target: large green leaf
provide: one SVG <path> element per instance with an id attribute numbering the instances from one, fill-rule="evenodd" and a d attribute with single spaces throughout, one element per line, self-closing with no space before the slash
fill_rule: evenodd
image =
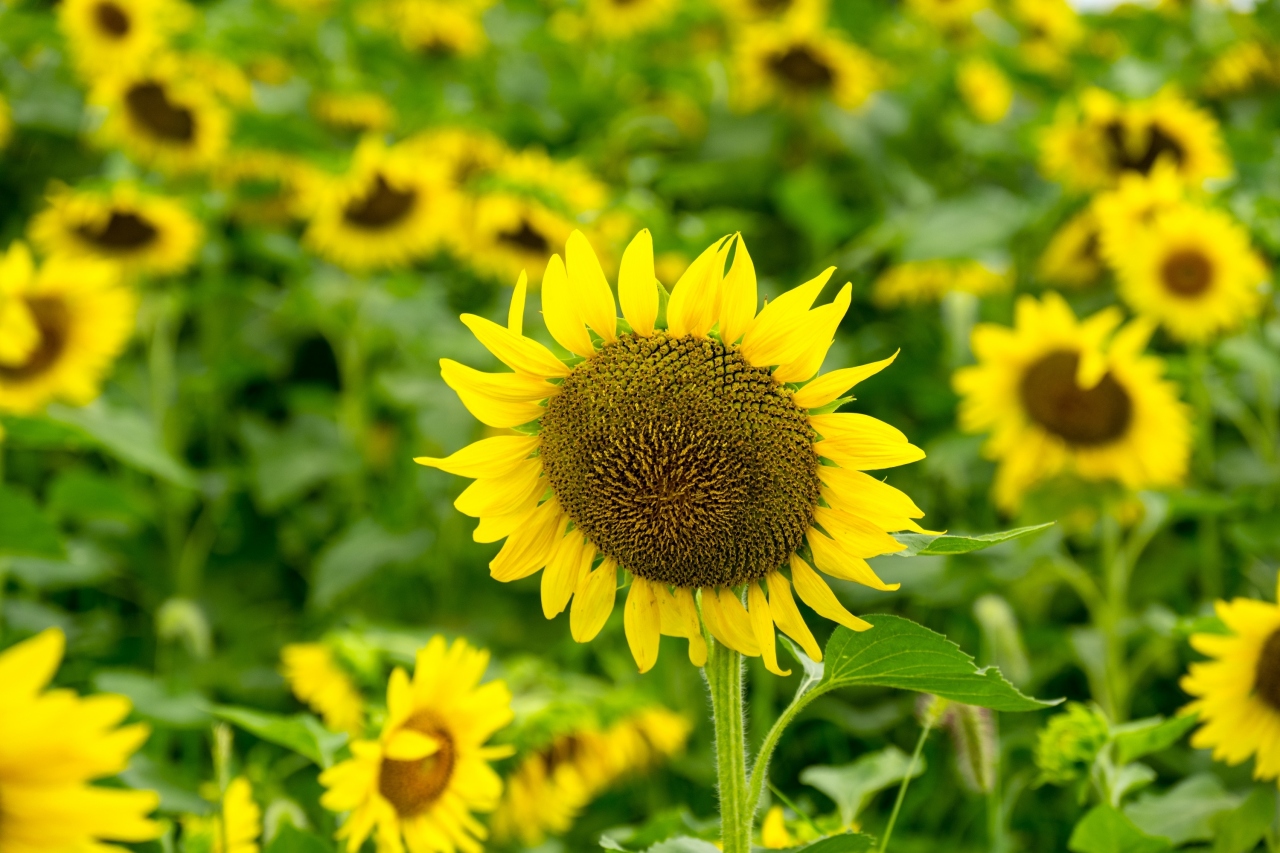
<path id="1" fill-rule="evenodd" d="M 263 739 L 294 751 L 324 768 L 333 766 L 335 753 L 347 742 L 347 735 L 327 730 L 316 718 L 308 714 L 287 716 L 265 713 L 246 708 L 230 706 L 217 706 L 212 709 L 214 715 Z"/>
<path id="2" fill-rule="evenodd" d="M 1002 543 L 1025 537 L 1053 526 L 1054 522 L 1047 523 L 991 533 L 970 535 L 938 535 L 911 533 L 899 533 L 894 535 L 897 540 L 908 546 L 904 551 L 895 552 L 894 556 L 938 556 L 969 553 L 986 549 Z"/>
<path id="3" fill-rule="evenodd" d="M 1260 786 L 1254 788 L 1244 802 L 1234 809 L 1217 814 L 1211 821 L 1214 832 L 1213 853 L 1251 853 L 1263 839 L 1273 824 L 1276 813 L 1276 794 L 1273 786 Z"/>
<path id="4" fill-rule="evenodd" d="M 899 783 L 910 773 L 913 779 L 924 773 L 924 760 L 918 761 L 912 770 L 909 756 L 896 747 L 890 746 L 883 750 L 863 756 L 851 764 L 839 766 L 812 766 L 800 772 L 799 781 L 823 792 L 836 804 L 843 826 L 851 825 L 873 795 Z"/>
<path id="5" fill-rule="evenodd" d="M 58 530 L 29 495 L 10 487 L 0 486 L 0 555 L 59 559 L 66 555 Z"/>
<path id="6" fill-rule="evenodd" d="M 1163 793 L 1144 794 L 1124 808 L 1124 814 L 1136 826 L 1148 835 L 1166 838 L 1176 847 L 1191 841 L 1208 841 L 1214 837 L 1213 822 L 1215 816 L 1239 807 L 1241 798 L 1226 791 L 1216 776 L 1206 773 L 1190 776 Z"/>
<path id="7" fill-rule="evenodd" d="M 874 837 L 861 833 L 847 833 L 839 835 L 828 837 L 802 847 L 794 849 L 793 853 L 864 853 L 871 850 L 874 845 Z"/>
<path id="8" fill-rule="evenodd" d="M 265 848 L 265 853 L 331 853 L 337 848 L 332 842 L 311 833 L 295 828 L 292 823 L 286 821 L 281 823 L 275 836 Z"/>
<path id="9" fill-rule="evenodd" d="M 956 701 L 1002 711 L 1031 711 L 1057 704 L 1060 700 L 1046 702 L 1025 696 L 1013 686 L 993 667 L 977 668 L 971 657 L 944 636 L 904 618 L 885 614 L 865 617 L 874 626 L 865 632 L 854 632 L 839 626 L 828 643 L 825 654 L 825 673 L 820 687 L 828 689 L 851 686 L 882 686 L 935 694 Z"/>
<path id="10" fill-rule="evenodd" d="M 433 534 L 424 530 L 394 535 L 370 519 L 361 519 L 334 542 L 320 557 L 317 563 L 311 591 L 313 603 L 321 608 L 328 607 L 341 595 L 384 566 L 412 561 L 424 553 L 431 543 Z"/>
<path id="11" fill-rule="evenodd" d="M 50 418 L 57 422 L 77 428 L 93 438 L 103 449 L 126 464 L 180 486 L 195 488 L 196 478 L 189 469 L 166 450 L 152 422 L 142 412 L 125 409 L 113 408 L 100 400 L 92 405 L 80 408 L 57 405 L 50 406 L 48 412 Z"/>
<path id="12" fill-rule="evenodd" d="M 1123 725 L 1116 728 L 1114 738 L 1116 763 L 1122 765 L 1127 764 L 1149 754 L 1162 751 L 1180 740 L 1198 721 L 1194 714 L 1166 720 L 1161 717 L 1148 718 Z"/>
<path id="13" fill-rule="evenodd" d="M 1172 848 L 1167 839 L 1150 836 L 1138 828 L 1120 811 L 1108 805 L 1097 805 L 1075 827 L 1068 842 L 1068 849 L 1074 853 L 1164 853 Z"/>

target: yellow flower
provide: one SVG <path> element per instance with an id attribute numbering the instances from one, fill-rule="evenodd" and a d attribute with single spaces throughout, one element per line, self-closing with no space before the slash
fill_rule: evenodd
<path id="1" fill-rule="evenodd" d="M 959 419 L 962 430 L 992 434 L 983 450 L 999 463 L 994 490 L 995 502 L 1004 510 L 1015 510 L 1029 487 L 1068 471 L 1090 481 L 1116 481 L 1131 489 L 1176 485 L 1185 476 L 1190 440 L 1188 414 L 1173 385 L 1162 378 L 1165 364 L 1158 358 L 1141 354 L 1153 327 L 1139 320 L 1117 331 L 1122 316 L 1116 308 L 1109 308 L 1079 322 L 1061 296 L 1050 291 L 1041 301 L 1025 295 L 1017 302 L 1014 328 L 982 323 L 973 331 L 972 346 L 979 364 L 958 370 L 952 383 L 961 397 Z"/>
<path id="2" fill-rule="evenodd" d="M 384 146 L 378 138 L 366 138 L 356 149 L 348 173 L 338 178 L 319 177 L 309 190 L 310 221 L 303 238 L 306 245 L 321 256 L 348 269 L 358 271 L 401 266 L 430 255 L 439 248 L 449 228 L 455 227 L 460 202 L 440 165 L 421 162 L 410 148 Z"/>
<path id="3" fill-rule="evenodd" d="M 159 805 L 155 792 L 112 789 L 89 785 L 89 781 L 124 771 L 130 757 L 146 739 L 150 730 L 142 724 L 117 727 L 130 711 L 130 702 L 122 696 L 102 695 L 83 698 L 68 690 L 47 688 L 64 654 L 65 638 L 59 629 L 49 629 L 0 653 L 0 719 L 5 735 L 0 740 L 0 849 L 6 853 L 36 853 L 40 851 L 93 851 L 110 849 L 100 842 L 141 842 L 159 837 L 161 827 L 146 816 Z"/>
<path id="4" fill-rule="evenodd" d="M 786 828 L 784 809 L 779 805 L 773 805 L 766 814 L 761 827 L 761 845 L 767 849 L 786 849 L 795 846 L 797 842 Z"/>
<path id="5" fill-rule="evenodd" d="M 825 20 L 827 14 L 828 0 L 718 0 L 718 4 L 726 16 L 734 23 L 755 23 L 787 17 L 796 17 L 818 24 Z"/>
<path id="6" fill-rule="evenodd" d="M 1166 160 L 1156 165 L 1149 174 L 1128 173 L 1121 175 L 1115 189 L 1097 195 L 1091 206 L 1099 233 L 1099 246 L 1103 259 L 1114 269 L 1131 250 L 1135 240 L 1149 228 L 1157 215 L 1183 205 L 1187 198 L 1187 189 L 1180 180 L 1173 164 Z"/>
<path id="7" fill-rule="evenodd" d="M 322 643 L 301 643 L 286 645 L 281 652 L 284 676 L 295 696 L 321 715 L 329 728 L 357 735 L 364 730 L 364 699 L 349 676 L 339 665 L 328 646 Z"/>
<path id="8" fill-rule="evenodd" d="M 507 541 L 489 566 L 494 579 L 513 582 L 542 570 L 542 610 L 551 619 L 572 603 L 569 629 L 579 643 L 597 636 L 614 608 L 620 568 L 631 577 L 623 624 L 640 671 L 648 671 L 657 660 L 660 634 L 687 638 L 693 664 L 703 666 L 707 653 L 694 594 L 700 594 L 702 620 L 715 639 L 778 672 L 774 622 L 816 659 L 822 652 L 791 598 L 791 582 L 814 611 L 857 631 L 871 626 L 846 611 L 810 564 L 833 576 L 883 590 L 896 589 L 878 578 L 865 559 L 903 549 L 887 531 L 915 529 L 921 513 L 907 496 L 866 473 L 923 458 L 900 431 L 865 415 L 829 411 L 854 384 L 888 366 L 894 358 L 815 377 L 852 296 L 847 284 L 831 304 L 810 309 L 835 268 L 773 300 L 757 314 L 756 274 L 741 236 L 720 240 L 694 261 L 672 290 L 663 325 L 658 324 L 659 298 L 649 231 L 641 231 L 623 255 L 618 290 L 624 321 L 595 252 L 580 231 L 568 236 L 565 261 L 553 255 L 542 282 L 542 311 L 552 338 L 571 355 L 568 362 L 522 333 L 526 281 L 517 283 L 507 327 L 467 314 L 462 321 L 513 373 L 484 374 L 446 358 L 442 376 L 476 417 L 491 428 L 521 430 L 481 440 L 445 459 L 421 458 L 418 462 L 476 480 L 454 503 L 460 512 L 481 519 L 473 537 L 481 542 Z M 733 589 L 746 585 L 748 609 Z"/>
<path id="9" fill-rule="evenodd" d="M 552 247 L 564 243 L 575 227 L 573 221 L 532 197 L 503 192 L 492 192 L 479 197 L 474 201 L 472 231 L 461 250 L 475 268 L 503 281 L 509 281 L 527 269 L 544 270 L 552 254 Z"/>
<path id="10" fill-rule="evenodd" d="M 137 300 L 132 291 L 119 285 L 118 272 L 107 264 L 61 258 L 49 259 L 37 270 L 27 246 L 16 242 L 0 260 L 0 306 L 11 303 L 0 315 L 6 327 L 27 329 L 18 346 L 0 346 L 0 410 L 23 414 L 36 412 L 55 398 L 77 405 L 85 405 L 97 397 L 102 378 L 123 348 L 132 332 Z"/>
<path id="11" fill-rule="evenodd" d="M 1085 31 L 1076 11 L 1067 0 L 1014 0 L 1011 11 L 1024 34 L 1019 46 L 1019 52 L 1025 65 L 1033 70 L 1048 74 L 1063 72 L 1069 68 L 1068 55 L 1084 39 Z"/>
<path id="12" fill-rule="evenodd" d="M 378 131 L 388 131 L 395 123 L 395 110 L 381 95 L 365 92 L 341 93 L 337 91 L 315 94 L 310 104 L 311 112 L 322 122 L 339 130 Z"/>
<path id="13" fill-rule="evenodd" d="M 975 260 L 942 260 L 908 261 L 892 267 L 882 274 L 875 283 L 873 297 L 877 304 L 888 307 L 904 304 L 918 304 L 934 301 L 951 292 L 961 292 L 981 296 L 1004 292 L 1010 289 L 1012 282 L 1011 276 L 994 270 Z"/>
<path id="14" fill-rule="evenodd" d="M 483 51 L 487 43 L 482 17 L 487 8 L 493 5 L 493 0 L 391 0 L 372 8 L 366 14 L 373 25 L 397 34 L 407 49 L 436 57 L 472 57 Z"/>
<path id="15" fill-rule="evenodd" d="M 49 196 L 49 206 L 33 218 L 30 227 L 31 240 L 47 254 L 109 262 L 117 265 L 126 274 L 172 275 L 189 268 L 201 244 L 204 233 L 199 222 L 180 202 L 141 191 L 135 184 L 120 182 L 104 191 L 57 189 Z"/>
<path id="16" fill-rule="evenodd" d="M 989 0 L 907 0 L 907 7 L 914 13 L 934 26 L 944 30 L 958 30 L 966 28 L 971 24 L 974 14 L 989 7 Z"/>
<path id="17" fill-rule="evenodd" d="M 234 193 L 232 213 L 237 219 L 249 222 L 279 224 L 306 213 L 304 189 L 318 185 L 318 170 L 309 163 L 295 156 L 267 149 L 234 149 L 217 164 L 213 177 L 216 186 Z"/>
<path id="18" fill-rule="evenodd" d="M 1209 97 L 1223 97 L 1242 93 L 1254 88 L 1280 86 L 1280 53 L 1274 47 L 1255 40 L 1237 42 L 1216 58 L 1205 75 L 1202 92 Z"/>
<path id="19" fill-rule="evenodd" d="M 586 0 L 587 19 L 595 32 L 607 39 L 618 39 L 656 28 L 670 21 L 679 7 L 678 0 Z"/>
<path id="20" fill-rule="evenodd" d="M 1150 227 L 1138 235 L 1126 251 L 1116 253 L 1120 295 L 1135 311 L 1158 322 L 1179 340 L 1202 342 L 1235 328 L 1260 310 L 1267 271 L 1262 259 L 1252 249 L 1247 231 L 1222 211 L 1185 204 L 1156 215 Z"/>
<path id="21" fill-rule="evenodd" d="M 1050 241 L 1040 259 L 1037 270 L 1039 279 L 1049 284 L 1067 287 L 1081 287 L 1095 283 L 1101 276 L 1104 270 L 1101 252 L 1101 238 L 1097 216 L 1093 207 L 1086 207 L 1061 226 Z"/>
<path id="22" fill-rule="evenodd" d="M 1150 174 L 1160 162 L 1169 163 L 1188 186 L 1197 186 L 1207 179 L 1226 176 L 1230 171 L 1218 125 L 1212 117 L 1168 88 L 1150 99 L 1125 104 L 1109 93 L 1092 88 L 1083 94 L 1078 109 L 1064 103 L 1051 127 L 1046 130 L 1041 141 L 1042 167 L 1046 174 L 1076 189 L 1089 190 L 1111 187 L 1124 173 Z"/>
<path id="23" fill-rule="evenodd" d="M 512 754 L 508 747 L 484 746 L 491 736 L 513 719 L 510 691 L 502 680 L 479 684 L 489 663 L 489 654 L 472 648 L 460 638 L 450 646 L 438 635 L 418 652 L 413 680 L 398 667 L 388 680 L 387 717 L 378 741 L 358 740 L 351 744 L 353 757 L 325 771 L 319 779 L 327 789 L 320 802 L 326 809 L 351 813 L 337 834 L 349 853 L 356 853 L 371 834 L 380 853 L 451 853 L 458 849 L 478 852 L 487 834 L 471 813 L 495 810 L 502 792 L 502 781 L 488 762 Z"/>
<path id="24" fill-rule="evenodd" d="M 80 74 L 91 80 L 100 74 L 117 74 L 139 68 L 165 47 L 171 35 L 187 27 L 193 18 L 193 10 L 180 0 L 67 0 L 58 6 L 59 25 L 68 41 L 71 53 Z"/>
<path id="25" fill-rule="evenodd" d="M 108 111 L 98 134 L 103 143 L 122 146 L 129 154 L 143 163 L 174 174 L 205 170 L 216 163 L 228 145 L 231 121 L 229 113 L 206 78 L 190 73 L 178 57 L 164 56 L 137 70 L 106 76 L 93 90 L 91 100 Z"/>
<path id="26" fill-rule="evenodd" d="M 476 181 L 492 176 L 501 164 L 509 162 L 509 152 L 501 140 L 489 133 L 463 128 L 437 128 L 417 134 L 404 142 L 404 146 L 415 150 L 418 156 L 434 164 L 442 164 L 446 175 L 460 189 L 470 189 Z"/>
<path id="27" fill-rule="evenodd" d="M 735 82 L 735 102 L 740 109 L 751 110 L 773 100 L 789 105 L 805 104 L 816 98 L 828 98 L 839 107 L 851 110 L 861 106 L 880 85 L 882 76 L 875 58 L 834 31 L 798 17 L 772 23 L 763 23 L 744 27 L 735 40 L 734 56 Z"/>
<path id="28" fill-rule="evenodd" d="M 10 108 L 6 99 L 0 94 L 0 152 L 6 147 L 12 135 L 13 127 Z"/>
<path id="29" fill-rule="evenodd" d="M 553 200 L 574 216 L 596 212 L 605 206 L 609 197 L 608 187 L 596 177 L 578 160 L 555 160 L 539 149 L 531 148 L 516 152 L 509 152 L 498 162 L 494 177 L 495 183 L 505 188 Z"/>
<path id="30" fill-rule="evenodd" d="M 1002 121 L 1012 106 L 1014 92 L 1010 81 L 996 65 L 985 59 L 973 58 L 961 63 L 957 73 L 957 87 L 967 107 L 980 121 L 991 124 Z"/>
<path id="31" fill-rule="evenodd" d="M 183 833 L 190 849 L 190 839 L 201 839 L 206 846 L 198 849 L 206 849 L 210 853 L 259 853 L 260 848 L 257 842 L 262 833 L 262 811 L 253 798 L 252 786 L 246 777 L 241 776 L 231 780 L 223 796 L 220 813 L 212 817 L 187 817 L 182 820 Z"/>
<path id="32" fill-rule="evenodd" d="M 1231 601 L 1216 601 L 1215 610 L 1231 633 L 1227 634 L 1194 634 L 1190 639 L 1191 646 L 1211 660 L 1191 664 L 1180 685 L 1194 700 L 1183 708 L 1183 713 L 1198 715 L 1201 725 L 1191 736 L 1192 747 L 1213 750 L 1213 758 L 1235 766 L 1254 756 L 1254 779 L 1267 780 L 1280 777 L 1280 606 L 1257 600 L 1237 598 Z"/>

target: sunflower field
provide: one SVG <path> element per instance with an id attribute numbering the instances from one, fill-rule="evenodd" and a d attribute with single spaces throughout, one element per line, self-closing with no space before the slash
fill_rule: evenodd
<path id="1" fill-rule="evenodd" d="M 502 852 L 1128 853 L 1280 851 L 1280 300 L 1280 0 L 0 0 L 0 853 L 453 853 Z"/>

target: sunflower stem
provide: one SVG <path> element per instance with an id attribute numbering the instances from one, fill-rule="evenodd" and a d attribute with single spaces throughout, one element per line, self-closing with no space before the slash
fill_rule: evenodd
<path id="1" fill-rule="evenodd" d="M 935 716 L 932 712 L 925 715 L 920 735 L 904 776 L 900 785 L 895 802 L 878 849 L 880 853 L 884 853 L 887 849 L 910 783 L 913 777 L 926 741 L 935 721 Z"/>
<path id="2" fill-rule="evenodd" d="M 705 674 L 708 681 L 712 707 L 721 816 L 721 828 L 724 853 L 749 853 L 753 809 L 749 803 L 746 768 L 742 654 L 713 640 L 710 644 Z"/>

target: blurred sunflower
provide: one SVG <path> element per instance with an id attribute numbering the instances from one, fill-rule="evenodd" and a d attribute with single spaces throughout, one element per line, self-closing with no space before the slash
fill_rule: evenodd
<path id="1" fill-rule="evenodd" d="M 967 28 L 972 22 L 972 18 L 978 12 L 991 6 L 989 0 L 906 0 L 907 8 L 921 18 L 939 29 L 953 31 Z"/>
<path id="2" fill-rule="evenodd" d="M 1062 296 L 1049 292 L 1040 300 L 1024 295 L 1017 302 L 1014 328 L 982 323 L 973 332 L 972 347 L 979 364 L 957 370 L 952 383 L 960 395 L 959 422 L 964 431 L 992 434 L 983 450 L 999 462 L 994 489 L 995 503 L 1006 511 L 1015 510 L 1029 487 L 1062 473 L 1072 472 L 1088 481 L 1114 480 L 1131 489 L 1176 485 L 1186 472 L 1190 441 L 1189 418 L 1173 384 L 1163 380 L 1164 362 L 1142 353 L 1153 326 L 1138 320 L 1116 332 L 1122 318 L 1118 309 L 1109 308 L 1079 322 Z"/>
<path id="3" fill-rule="evenodd" d="M 92 92 L 91 100 L 108 111 L 99 132 L 104 143 L 122 146 L 133 157 L 162 171 L 175 174 L 204 170 L 214 165 L 226 150 L 229 140 L 231 121 L 229 113 L 205 78 L 190 74 L 177 57 L 165 56 L 146 64 L 145 68 L 105 76 Z"/>
<path id="4" fill-rule="evenodd" d="M 831 304 L 809 310 L 834 268 L 770 302 L 758 315 L 755 271 L 741 237 L 725 238 L 707 249 L 674 285 L 661 328 L 650 234 L 642 230 L 623 255 L 618 285 L 624 321 L 595 253 L 580 231 L 568 237 L 565 262 L 553 255 L 543 280 L 542 306 L 548 330 L 571 355 L 568 363 L 522 333 L 526 281 L 517 283 L 507 328 L 470 314 L 461 319 L 513 373 L 489 374 L 443 359 L 442 376 L 476 417 L 490 427 L 520 431 L 481 440 L 445 459 L 421 458 L 418 462 L 476 480 L 454 503 L 461 512 L 481 519 L 473 538 L 482 542 L 507 541 L 490 564 L 491 576 L 507 583 L 542 570 L 543 614 L 552 619 L 571 603 L 570 628 L 575 641 L 588 642 L 598 634 L 614 608 L 620 567 L 632 576 L 623 620 L 631 649 L 642 673 L 655 665 L 660 634 L 688 638 L 690 660 L 701 667 L 707 654 L 694 595 L 700 593 L 703 622 L 717 641 L 748 656 L 759 656 L 777 674 L 774 622 L 817 660 L 822 652 L 792 600 L 785 564 L 802 599 L 820 614 L 857 631 L 871 626 L 846 611 L 800 551 L 830 575 L 883 590 L 897 588 L 878 579 L 865 558 L 903 549 L 887 531 L 915 529 L 921 513 L 905 494 L 862 472 L 901 465 L 924 457 L 900 431 L 865 415 L 831 413 L 851 387 L 894 360 L 845 369 L 814 379 L 852 298 L 847 284 Z M 747 585 L 747 610 L 734 588 Z M 731 250 L 735 257 L 728 275 L 722 270 Z"/>
<path id="5" fill-rule="evenodd" d="M 508 152 L 505 144 L 498 138 L 487 132 L 458 127 L 434 129 L 417 134 L 403 143 L 406 148 L 414 150 L 418 156 L 434 164 L 442 164 L 447 177 L 459 188 L 464 190 L 471 189 L 474 183 L 490 176 L 508 159 Z"/>
<path id="6" fill-rule="evenodd" d="M 282 224 L 305 213 L 305 189 L 317 185 L 319 171 L 307 161 L 294 155 L 268 149 L 239 148 L 231 150 L 216 166 L 213 176 L 214 185 L 233 194 L 231 215 L 241 221 L 269 224 Z"/>
<path id="7" fill-rule="evenodd" d="M 232 779 L 223 795 L 219 812 L 216 816 L 187 816 L 182 821 L 184 850 L 204 850 L 210 853 L 260 853 L 258 841 L 262 833 L 262 811 L 253 798 L 252 786 L 246 777 L 241 776 Z"/>
<path id="8" fill-rule="evenodd" d="M 137 299 L 130 289 L 120 286 L 118 272 L 110 264 L 53 257 L 37 269 L 26 244 L 16 242 L 0 260 L 0 306 L 9 305 L 0 312 L 6 331 L 25 330 L 16 336 L 17 345 L 0 346 L 0 410 L 22 414 L 36 412 L 55 398 L 78 405 L 88 404 L 98 395 L 102 377 L 125 346 L 133 329 Z"/>
<path id="9" fill-rule="evenodd" d="M 1185 204 L 1157 215 L 1151 224 L 1122 252 L 1117 252 L 1117 273 L 1120 295 L 1135 311 L 1160 323 L 1175 337 L 1183 341 L 1202 342 L 1236 327 L 1259 312 L 1267 273 L 1265 264 L 1251 246 L 1248 232 L 1224 212 Z"/>
<path id="10" fill-rule="evenodd" d="M 92 79 L 101 74 L 118 74 L 139 68 L 165 47 L 171 35 L 189 25 L 193 15 L 192 9 L 180 0 L 66 0 L 57 7 L 59 25 L 68 42 L 77 69 L 82 76 Z"/>
<path id="11" fill-rule="evenodd" d="M 92 851 L 114 849 L 101 842 L 142 842 L 158 838 L 162 828 L 146 816 L 158 807 L 159 797 L 153 792 L 105 788 L 87 784 L 92 780 L 123 772 L 133 754 L 149 736 L 147 725 L 118 726 L 131 710 L 126 698 L 107 694 L 83 698 L 68 690 L 46 690 L 65 653 L 65 637 L 59 629 L 49 629 L 0 653 L 0 715 L 6 735 L 0 739 L 0 849 L 8 853 L 35 853 L 39 851 Z"/>
<path id="12" fill-rule="evenodd" d="M 331 729 L 357 735 L 364 731 L 364 700 L 351 678 L 341 667 L 329 647 L 323 643 L 298 643 L 285 646 L 281 651 L 282 671 L 286 681 L 295 696 L 321 715 L 326 726 Z"/>
<path id="13" fill-rule="evenodd" d="M 508 152 L 499 162 L 494 174 L 494 181 L 497 185 L 557 202 L 571 214 L 578 215 L 597 212 L 605 206 L 609 197 L 609 188 L 578 159 L 556 160 L 538 148 L 529 148 L 516 152 Z"/>
<path id="14" fill-rule="evenodd" d="M 336 129 L 350 131 L 387 131 L 393 127 L 396 119 L 395 110 L 387 100 L 376 93 L 364 92 L 323 92 L 315 95 L 310 102 L 311 113 L 323 123 Z"/>
<path id="15" fill-rule="evenodd" d="M 348 269 L 359 271 L 405 265 L 430 254 L 439 247 L 449 228 L 455 226 L 460 201 L 441 170 L 416 158 L 412 150 L 401 146 L 387 148 L 378 138 L 367 138 L 356 148 L 349 171 L 343 176 L 318 178 L 308 192 L 311 217 L 303 241 L 317 254 Z"/>
<path id="16" fill-rule="evenodd" d="M 1256 88 L 1280 86 L 1280 51 L 1275 46 L 1255 40 L 1248 40 L 1235 43 L 1215 59 L 1205 75 L 1202 90 L 1206 96 L 1218 98 L 1241 94 Z"/>
<path id="17" fill-rule="evenodd" d="M 755 23 L 787 17 L 796 17 L 818 24 L 825 20 L 827 14 L 828 0 L 718 0 L 718 4 L 728 19 L 736 23 Z"/>
<path id="18" fill-rule="evenodd" d="M 875 302 L 885 308 L 905 304 L 918 304 L 935 301 L 952 292 L 968 293 L 979 297 L 1007 291 L 1012 285 L 1012 277 L 1007 273 L 998 272 L 977 261 L 963 260 L 937 259 L 905 262 L 887 269 L 875 282 L 873 296 Z"/>
<path id="19" fill-rule="evenodd" d="M 473 267 L 503 281 L 509 281 L 527 269 L 544 270 L 551 257 L 553 246 L 563 244 L 576 226 L 571 220 L 532 197 L 502 192 L 485 193 L 475 200 L 472 227 L 461 250 Z"/>
<path id="20" fill-rule="evenodd" d="M 787 830 L 785 812 L 782 806 L 774 804 L 767 812 L 761 824 L 760 845 L 766 849 L 787 849 L 795 846 L 800 842 Z"/>
<path id="21" fill-rule="evenodd" d="M 478 851 L 487 834 L 471 813 L 494 811 L 502 793 L 502 781 L 488 762 L 511 754 L 510 747 L 484 746 L 491 736 L 513 720 L 510 691 L 502 680 L 480 684 L 489 662 L 489 653 L 472 648 L 460 638 L 449 645 L 438 635 L 418 652 L 412 681 L 401 667 L 392 672 L 387 691 L 387 715 L 378 741 L 358 740 L 351 744 L 353 757 L 323 772 L 319 780 L 327 789 L 320 802 L 331 811 L 352 813 L 336 834 L 350 853 L 356 853 L 372 833 L 378 853 L 444 853 L 456 850 Z"/>
<path id="22" fill-rule="evenodd" d="M 386 22 L 401 39 L 407 49 L 436 57 L 470 57 L 478 55 L 488 43 L 482 19 L 484 12 L 493 4 L 493 0 L 392 0 L 386 7 Z"/>
<path id="23" fill-rule="evenodd" d="M 102 191 L 58 188 L 48 197 L 48 207 L 33 218 L 29 229 L 32 241 L 46 254 L 111 262 L 118 265 L 125 274 L 169 275 L 183 272 L 193 261 L 202 241 L 202 226 L 178 201 L 141 191 L 134 183 L 119 182 Z"/>
<path id="24" fill-rule="evenodd" d="M 961 96 L 971 113 L 982 122 L 992 124 L 1002 121 L 1008 113 L 1013 103 L 1014 91 L 1008 77 L 991 61 L 980 58 L 971 58 L 961 63 L 957 71 L 956 83 Z"/>
<path id="25" fill-rule="evenodd" d="M 1131 249 L 1135 240 L 1149 228 L 1157 215 L 1186 204 L 1188 190 L 1178 177 L 1176 169 L 1169 161 L 1162 161 L 1147 175 L 1132 173 L 1121 175 L 1115 189 L 1096 195 L 1091 205 L 1099 231 L 1099 246 L 1103 259 L 1115 269 Z"/>
<path id="26" fill-rule="evenodd" d="M 1040 258 L 1037 269 L 1038 276 L 1043 282 L 1053 285 L 1068 287 L 1082 287 L 1098 282 L 1104 271 L 1101 250 L 1100 226 L 1094 208 L 1088 206 L 1071 218 L 1056 231 Z"/>
<path id="27" fill-rule="evenodd" d="M 882 76 L 876 61 L 871 55 L 836 32 L 798 18 L 778 22 L 756 24 L 743 28 L 735 40 L 734 55 L 735 81 L 735 102 L 740 109 L 752 110 L 772 100 L 791 105 L 807 103 L 815 98 L 828 98 L 839 107 L 852 110 L 862 105 L 879 87 Z"/>
<path id="28" fill-rule="evenodd" d="M 1191 646 L 1211 660 L 1191 664 L 1179 685 L 1194 698 L 1181 712 L 1198 715 L 1201 726 L 1193 733 L 1190 742 L 1194 748 L 1213 750 L 1213 758 L 1234 766 L 1254 757 L 1253 778 L 1266 781 L 1280 776 L 1280 606 L 1262 601 L 1239 598 L 1215 603 L 1215 610 L 1230 634 L 1194 634 L 1190 639 Z"/>
<path id="29" fill-rule="evenodd" d="M 0 96 L 0 152 L 4 149 L 10 140 L 12 135 L 13 126 L 10 107 L 7 101 L 1 93 Z"/>
<path id="30" fill-rule="evenodd" d="M 1067 0 L 1014 0 L 1011 8 L 1012 16 L 1022 32 L 1018 51 L 1024 65 L 1032 70 L 1047 74 L 1056 74 L 1068 70 L 1070 54 L 1084 38 L 1085 30 L 1075 9 Z"/>
<path id="31" fill-rule="evenodd" d="M 678 0 L 586 0 L 586 16 L 594 32 L 607 39 L 620 39 L 661 26 L 671 20 L 679 7 Z"/>

